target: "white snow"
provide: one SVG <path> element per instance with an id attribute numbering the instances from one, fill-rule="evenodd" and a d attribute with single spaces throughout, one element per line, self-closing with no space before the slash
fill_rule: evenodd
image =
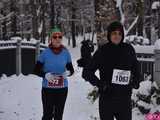
<path id="1" fill-rule="evenodd" d="M 39 16 L 41 7 L 40 5 L 36 11 L 38 17 Z"/>
<path id="2" fill-rule="evenodd" d="M 0 120 L 40 120 L 42 115 L 41 91 L 41 83 L 42 79 L 34 75 L 30 75 L 26 76 L 22 75 L 18 76 L 18 77 L 14 75 L 13 76 L 3 79 L 0 80 L 0 93 L 1 97 L 0 102 Z M 69 92 L 64 113 L 64 119 L 67 120 L 82 120 L 88 119 L 97 112 L 97 105 L 93 105 L 87 98 L 87 93 L 93 88 L 90 84 L 85 82 L 84 80 L 80 79 L 80 74 L 75 74 L 69 81 Z M 76 117 L 79 116 L 81 117 Z"/>
<path id="3" fill-rule="evenodd" d="M 138 61 L 142 61 L 145 62 L 143 61 L 148 62 L 154 62 L 156 60 L 153 58 L 137 58 Z"/>
<path id="4" fill-rule="evenodd" d="M 41 22 L 39 28 L 38 29 L 38 33 L 41 34 L 42 33 L 43 23 L 44 22 Z"/>
<path id="5" fill-rule="evenodd" d="M 156 49 L 160 50 L 160 39 L 158 39 L 157 41 L 156 39 L 155 45 L 155 49 Z"/>
<path id="6" fill-rule="evenodd" d="M 155 46 L 153 45 L 149 46 L 134 46 L 136 53 L 143 53 L 154 54 L 154 52 Z"/>
<path id="7" fill-rule="evenodd" d="M 143 40 L 143 44 L 147 44 L 145 45 L 149 44 L 149 39 L 147 38 L 143 38 L 144 42 Z"/>
<path id="8" fill-rule="evenodd" d="M 158 1 L 154 1 L 152 4 L 151 8 L 154 9 L 158 9 L 159 6 L 160 8 L 160 2 Z"/>
<path id="9" fill-rule="evenodd" d="M 41 80 L 39 79 L 37 79 L 37 77 L 32 75 L 26 76 L 21 75 L 18 77 L 14 75 L 10 77 L 9 77 L 6 79 L 1 79 L 0 84 L 0 93 L 1 97 L 0 104 L 0 120 L 24 120 L 31 119 L 33 120 L 40 119 L 40 116 L 42 112 L 41 102 L 39 101 L 40 97 L 40 92 Z M 36 113 L 40 113 L 39 115 Z"/>
<path id="10" fill-rule="evenodd" d="M 118 7 L 120 12 L 121 17 L 121 21 L 123 25 L 125 20 L 124 14 L 122 10 L 122 0 L 118 0 L 116 1 L 117 3 L 116 7 Z"/>
<path id="11" fill-rule="evenodd" d="M 31 38 L 30 41 L 32 43 L 36 43 L 38 41 L 34 38 Z"/>
<path id="12" fill-rule="evenodd" d="M 21 48 L 34 49 L 35 49 L 36 44 L 41 41 L 37 40 L 36 40 L 33 38 L 32 37 L 30 41 L 24 40 L 26 39 L 22 40 L 21 37 L 12 37 L 11 40 L 4 41 L 0 41 L 0 49 L 15 49 L 17 46 L 17 41 L 20 40 L 21 42 Z M 41 46 L 47 47 L 48 44 L 44 44 L 40 43 Z"/>
<path id="13" fill-rule="evenodd" d="M 145 80 L 147 81 L 142 81 L 140 84 L 140 86 L 138 90 L 138 91 L 140 94 L 148 96 L 149 95 L 151 91 L 152 83 L 150 80 Z"/>
<path id="14" fill-rule="evenodd" d="M 141 106 L 145 107 L 145 109 L 151 109 L 151 105 L 145 102 L 140 100 L 140 101 L 137 102 L 138 105 Z"/>
<path id="15" fill-rule="evenodd" d="M 12 38 L 10 39 L 15 41 L 18 40 L 22 40 L 22 38 L 18 36 L 14 37 L 10 37 Z"/>

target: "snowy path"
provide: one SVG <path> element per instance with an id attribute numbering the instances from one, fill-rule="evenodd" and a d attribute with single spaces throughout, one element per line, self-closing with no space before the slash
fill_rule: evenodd
<path id="1" fill-rule="evenodd" d="M 38 77 L 34 75 L 30 75 L 26 76 L 21 75 L 17 78 L 14 74 L 13 76 L 0 80 L 0 120 L 40 120 L 42 115 L 41 93 L 41 79 Z M 86 97 L 87 97 L 87 93 L 92 89 L 91 85 L 80 78 L 80 74 L 75 74 L 74 76 L 70 78 L 69 83 L 69 87 L 68 96 L 64 113 L 64 120 L 90 120 L 90 116 L 93 115 L 97 114 L 97 105 L 93 105 Z"/>
<path id="2" fill-rule="evenodd" d="M 41 103 L 40 98 L 41 81 L 40 80 L 38 81 L 36 76 L 33 75 L 25 76 L 22 75 L 18 77 L 14 76 L 9 77 L 0 81 L 0 97 L 1 95 L 0 102 L 0 120 L 35 120 L 40 119 L 40 118 L 42 111 Z"/>

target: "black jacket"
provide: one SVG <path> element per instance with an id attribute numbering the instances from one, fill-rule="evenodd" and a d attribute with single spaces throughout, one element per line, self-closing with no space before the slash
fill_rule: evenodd
<path id="1" fill-rule="evenodd" d="M 114 44 L 110 42 L 104 45 L 96 51 L 90 63 L 87 68 L 83 73 L 82 76 L 85 80 L 89 81 L 92 85 L 99 87 L 100 91 L 100 93 L 104 93 L 110 97 L 117 98 L 123 98 L 130 97 L 132 88 L 137 88 L 139 87 L 140 77 L 140 73 L 139 64 L 136 58 L 136 54 L 134 49 L 131 45 L 124 43 L 123 42 L 118 45 L 114 45 Z M 112 79 L 113 69 L 116 69 L 127 70 L 131 71 L 131 79 L 128 85 L 123 85 L 115 84 L 111 83 Z M 100 75 L 100 79 L 95 75 L 95 71 L 98 70 L 99 70 Z"/>
<path id="2" fill-rule="evenodd" d="M 81 51 L 81 58 L 87 58 L 85 59 L 89 58 L 89 59 L 93 56 L 91 54 L 94 50 L 94 46 L 92 42 L 88 40 L 82 42 Z"/>

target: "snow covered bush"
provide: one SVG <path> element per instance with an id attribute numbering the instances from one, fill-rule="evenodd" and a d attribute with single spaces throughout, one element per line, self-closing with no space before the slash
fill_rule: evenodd
<path id="1" fill-rule="evenodd" d="M 156 112 L 160 112 L 160 109 L 155 107 L 156 105 L 157 107 L 160 103 L 160 92 L 159 92 L 160 90 L 157 85 L 155 81 L 153 83 L 151 80 L 150 74 L 149 76 L 147 76 L 145 80 L 140 83 L 140 85 L 139 89 L 136 89 L 138 90 L 133 89 L 132 94 L 132 104 L 134 109 L 135 107 L 139 109 L 139 110 L 142 114 L 146 114 L 151 112 L 155 113 Z"/>
<path id="2" fill-rule="evenodd" d="M 149 45 L 150 42 L 148 41 L 150 40 L 141 36 L 131 35 L 130 36 L 126 36 L 124 40 L 127 44 L 128 43 L 135 45 Z"/>
<path id="3" fill-rule="evenodd" d="M 87 98 L 92 102 L 90 103 L 94 103 L 98 97 L 99 96 L 98 89 L 97 87 L 94 87 L 92 91 L 88 93 L 88 94 Z"/>
<path id="4" fill-rule="evenodd" d="M 160 49 L 160 39 L 158 39 L 157 41 L 156 39 L 155 45 L 155 49 Z"/>

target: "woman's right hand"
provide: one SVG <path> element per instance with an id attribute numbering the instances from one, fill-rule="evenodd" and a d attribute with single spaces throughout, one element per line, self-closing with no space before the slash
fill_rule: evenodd
<path id="1" fill-rule="evenodd" d="M 54 75 L 53 77 L 52 73 L 46 73 L 45 76 L 45 80 L 46 78 L 49 82 L 49 80 L 53 80 L 54 79 Z"/>

